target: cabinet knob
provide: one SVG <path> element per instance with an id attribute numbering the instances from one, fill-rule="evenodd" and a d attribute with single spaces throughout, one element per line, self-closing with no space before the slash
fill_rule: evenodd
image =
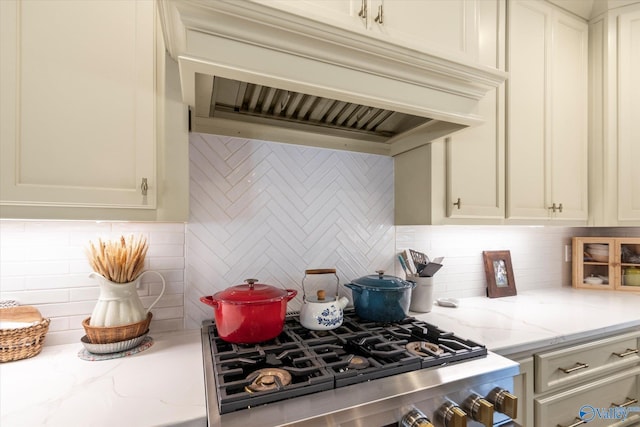
<path id="1" fill-rule="evenodd" d="M 434 427 L 426 415 L 419 410 L 414 408 L 404 415 L 400 422 L 400 427 Z"/>
<path id="2" fill-rule="evenodd" d="M 578 417 L 576 417 L 575 419 L 574 417 L 574 422 L 573 424 L 564 426 L 559 424 L 556 426 L 561 427 L 576 427 L 587 423 L 587 421 L 582 419 Z"/>
<path id="3" fill-rule="evenodd" d="M 490 391 L 486 398 L 490 402 L 492 403 L 497 411 L 502 413 L 508 416 L 513 419 L 517 418 L 517 397 L 501 387 L 497 387 Z"/>
<path id="4" fill-rule="evenodd" d="M 378 6 L 378 13 L 374 21 L 382 25 L 383 23 L 383 6 L 382 4 Z"/>
<path id="5" fill-rule="evenodd" d="M 613 352 L 614 355 L 620 358 L 623 358 L 634 354 L 638 354 L 639 353 L 639 349 L 628 349 L 624 352 L 619 353 L 617 352 Z"/>
<path id="6" fill-rule="evenodd" d="M 359 17 L 366 21 L 367 17 L 367 0 L 362 0 L 361 4 L 361 8 L 358 14 Z"/>
<path id="7" fill-rule="evenodd" d="M 551 205 L 553 206 L 548 207 L 548 209 L 555 213 L 557 211 L 561 213 L 563 212 L 563 204 L 561 203 L 560 202 L 558 206 L 556 206 L 555 202 Z"/>
<path id="8" fill-rule="evenodd" d="M 585 363 L 577 362 L 574 367 L 568 368 L 558 368 L 558 369 L 567 374 L 583 369 L 585 369 L 589 368 L 589 364 Z"/>
<path id="9" fill-rule="evenodd" d="M 486 427 L 493 427 L 493 422 L 494 408 L 493 404 L 480 396 L 474 393 L 467 398 L 463 403 L 463 408 L 470 416 L 474 420 L 480 423 Z"/>
<path id="10" fill-rule="evenodd" d="M 457 198 L 457 201 L 452 204 L 458 208 L 456 209 L 461 209 L 461 199 L 459 198 Z"/>
<path id="11" fill-rule="evenodd" d="M 440 418 L 444 427 L 467 427 L 467 415 L 460 407 L 453 403 L 447 402 L 440 407 L 437 412 L 438 417 Z"/>
<path id="12" fill-rule="evenodd" d="M 148 189 L 148 185 L 147 178 L 142 178 L 141 187 L 140 185 L 141 190 L 141 194 L 144 196 L 147 196 Z"/>
<path id="13" fill-rule="evenodd" d="M 627 397 L 625 402 L 623 403 L 612 403 L 612 406 L 617 407 L 627 407 L 631 405 L 636 404 L 638 403 L 638 399 Z"/>

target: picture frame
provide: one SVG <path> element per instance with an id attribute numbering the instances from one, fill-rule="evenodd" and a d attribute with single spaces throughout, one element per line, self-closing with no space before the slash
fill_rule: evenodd
<path id="1" fill-rule="evenodd" d="M 483 256 L 485 272 L 487 284 L 487 296 L 490 298 L 496 298 L 509 296 L 513 296 L 517 294 L 511 259 L 510 250 L 502 250 L 500 251 L 483 251 Z"/>

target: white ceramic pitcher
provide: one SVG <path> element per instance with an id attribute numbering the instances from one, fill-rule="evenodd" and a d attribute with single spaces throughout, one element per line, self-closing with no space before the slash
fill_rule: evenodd
<path id="1" fill-rule="evenodd" d="M 92 326 L 101 326 L 110 327 L 123 325 L 140 322 L 146 318 L 148 313 L 164 294 L 166 285 L 164 278 L 160 273 L 152 270 L 147 270 L 140 274 L 134 281 L 126 283 L 116 283 L 109 280 L 96 272 L 92 272 L 89 276 L 98 280 L 100 290 L 100 294 L 91 316 L 89 324 Z M 143 276 L 148 273 L 154 273 L 158 275 L 162 282 L 162 290 L 160 294 L 146 311 L 137 292 L 137 286 Z"/>

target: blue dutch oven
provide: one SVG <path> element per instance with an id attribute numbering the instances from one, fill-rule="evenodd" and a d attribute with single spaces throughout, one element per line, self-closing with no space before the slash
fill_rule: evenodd
<path id="1" fill-rule="evenodd" d="M 377 275 L 364 276 L 344 285 L 352 290 L 354 306 L 356 314 L 363 319 L 378 322 L 397 322 L 403 320 L 407 315 L 410 305 L 412 289 L 416 287 L 416 283 L 411 281 L 406 281 L 394 276 L 384 275 L 384 271 L 377 271 Z"/>

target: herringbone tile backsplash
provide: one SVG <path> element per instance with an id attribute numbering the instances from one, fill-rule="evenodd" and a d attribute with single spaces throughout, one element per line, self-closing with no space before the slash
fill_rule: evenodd
<path id="1" fill-rule="evenodd" d="M 340 279 L 340 294 L 348 296 L 352 293 L 341 285 L 352 279 L 383 269 L 393 273 L 395 242 L 393 222 L 393 161 L 390 157 L 193 133 L 190 137 L 190 217 L 187 229 L 187 255 L 185 297 L 186 328 L 199 327 L 203 320 L 212 318 L 211 308 L 200 302 L 199 298 L 241 283 L 248 278 L 257 278 L 261 282 L 284 288 L 298 289 L 299 295 L 287 305 L 290 311 L 298 310 L 302 300 L 301 281 L 305 270 L 311 268 L 337 268 Z"/>

